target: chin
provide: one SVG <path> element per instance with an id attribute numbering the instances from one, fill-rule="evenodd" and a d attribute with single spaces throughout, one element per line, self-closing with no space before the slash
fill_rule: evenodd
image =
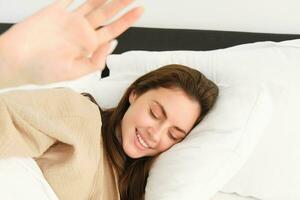
<path id="1" fill-rule="evenodd" d="M 131 158 L 134 159 L 138 159 L 144 156 L 131 156 L 127 155 Z"/>
<path id="2" fill-rule="evenodd" d="M 126 155 L 131 158 L 134 159 L 140 158 L 144 156 L 141 155 L 139 154 L 134 150 L 136 149 L 131 148 L 127 148 L 124 146 L 123 145 L 123 149 Z"/>
<path id="3" fill-rule="evenodd" d="M 125 152 L 127 156 L 133 159 L 137 159 L 142 157 L 144 156 L 133 154 L 127 153 Z"/>

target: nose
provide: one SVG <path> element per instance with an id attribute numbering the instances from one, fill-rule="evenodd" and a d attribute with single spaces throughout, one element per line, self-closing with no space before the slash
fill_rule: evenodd
<path id="1" fill-rule="evenodd" d="M 153 146 L 156 146 L 160 141 L 162 136 L 166 129 L 166 127 L 162 125 L 160 125 L 156 126 L 148 127 L 148 130 L 147 130 L 149 138 L 151 142 L 152 144 L 153 142 Z"/>

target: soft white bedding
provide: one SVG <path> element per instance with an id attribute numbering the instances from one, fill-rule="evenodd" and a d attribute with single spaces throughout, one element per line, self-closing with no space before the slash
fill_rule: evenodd
<path id="1" fill-rule="evenodd" d="M 7 159 L 0 160 L 0 199 L 7 200 L 21 200 L 19 199 L 28 200 L 58 200 L 56 195 L 48 183 L 45 179 L 40 169 L 33 159 L 29 158 L 11 158 Z"/>
<path id="2" fill-rule="evenodd" d="M 58 199 L 51 187 L 44 178 L 42 173 L 40 169 L 33 159 L 29 158 L 9 158 L 11 159 L 0 160 L 0 199 L 11 200 L 18 200 L 22 199 L 27 200 L 58 200 Z M 243 197 L 233 193 L 227 194 L 222 192 L 218 192 L 211 200 L 256 200 L 258 199 L 247 197 Z"/>
<path id="3" fill-rule="evenodd" d="M 271 68 L 265 71 L 268 72 L 268 76 L 274 83 L 278 84 L 283 80 L 282 84 L 288 84 L 289 88 L 287 95 L 282 95 L 286 101 L 284 101 L 284 113 L 279 112 L 279 119 L 270 124 L 271 129 L 268 130 L 258 147 L 244 169 L 238 175 L 226 190 L 222 189 L 225 192 L 237 192 L 241 195 L 253 195 L 255 198 L 240 196 L 235 193 L 224 193 L 218 192 L 211 200 L 258 200 L 280 200 L 285 199 L 294 200 L 298 200 L 299 192 L 299 178 L 298 173 L 299 159 L 299 129 L 298 116 L 300 111 L 299 102 L 300 96 L 298 91 L 299 85 L 299 55 L 300 40 L 293 40 L 295 41 L 280 43 L 275 52 L 278 56 L 270 54 L 268 59 L 266 59 L 267 54 L 258 53 L 265 59 L 249 59 L 244 64 L 249 64 L 251 60 L 261 62 L 259 65 L 253 65 L 252 68 L 262 69 L 264 65 Z M 13 171 L 12 166 L 5 168 L 6 164 L 0 160 L 0 199 L 55 199 L 55 195 L 48 184 L 42 177 L 42 173 L 34 173 L 30 175 L 30 170 L 24 173 Z M 63 83 L 48 85 L 46 87 L 70 86 L 79 91 L 87 91 L 94 95 L 98 91 L 102 91 L 98 87 L 94 87 L 99 78 L 99 74 L 93 74 L 82 79 L 71 83 Z M 234 47 L 235 56 L 240 58 L 239 53 L 242 47 Z M 283 72 L 288 72 L 290 79 L 280 79 L 283 75 Z M 236 62 L 230 54 L 229 58 L 234 60 L 225 66 L 232 66 Z M 269 73 L 273 70 L 275 66 L 279 67 L 279 73 Z M 15 168 L 25 170 L 19 165 L 13 164 Z M 288 48 L 278 48 L 284 44 L 288 45 Z M 32 85 L 27 88 L 37 88 Z M 280 90 L 280 88 L 276 87 L 274 91 Z M 0 93 L 6 91 L 0 89 Z M 220 65 L 225 62 L 219 61 Z M 212 194 L 222 188 L 215 190 Z M 103 93 L 107 96 L 110 97 L 107 93 Z M 33 198 L 23 198 L 28 196 Z M 36 198 L 31 195 L 39 196 Z M 216 64 L 216 61 L 210 63 Z M 255 70 L 252 75 L 256 74 Z M 206 189 L 201 191 L 207 192 Z M 231 74 L 230 78 L 234 77 Z M 171 193 L 175 190 L 170 190 Z M 84 82 L 88 84 L 81 84 Z M 116 83 L 116 90 L 118 85 Z"/>
<path id="4" fill-rule="evenodd" d="M 258 200 L 260 199 L 249 197 L 244 197 L 239 195 L 235 193 L 227 193 L 219 192 L 210 200 Z"/>

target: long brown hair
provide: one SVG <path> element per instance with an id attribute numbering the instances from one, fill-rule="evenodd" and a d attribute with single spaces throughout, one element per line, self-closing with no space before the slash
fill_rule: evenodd
<path id="1" fill-rule="evenodd" d="M 169 88 L 167 89 L 176 88 L 182 89 L 192 100 L 198 101 L 201 108 L 201 112 L 193 127 L 197 125 L 214 105 L 219 92 L 218 87 L 213 82 L 206 78 L 203 74 L 196 70 L 183 65 L 173 64 L 171 65 L 163 66 L 140 77 L 131 84 L 127 89 L 125 93 L 116 107 L 105 110 L 101 109 L 102 121 L 102 136 L 105 150 L 108 155 L 108 161 L 114 166 L 118 176 L 120 196 L 121 200 L 143 200 L 145 191 L 146 183 L 149 171 L 155 157 L 144 157 L 136 159 L 132 159 L 126 155 L 116 135 L 116 129 L 120 124 L 123 117 L 129 106 L 129 96 L 131 91 L 135 90 L 137 95 L 141 95 L 146 92 L 152 89 L 156 89 L 160 87 Z"/>

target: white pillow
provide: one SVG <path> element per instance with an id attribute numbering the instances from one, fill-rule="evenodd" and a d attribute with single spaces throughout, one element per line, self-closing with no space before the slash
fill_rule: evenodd
<path id="1" fill-rule="evenodd" d="M 280 44 L 290 46 L 289 51 L 285 48 L 283 55 L 279 58 L 275 56 L 271 59 L 279 60 L 280 59 L 287 59 L 296 63 L 293 67 L 289 64 L 282 67 L 290 71 L 291 75 L 286 81 L 289 85 L 289 89 L 284 95 L 283 93 L 284 100 L 282 104 L 277 106 L 271 124 L 267 127 L 267 131 L 257 146 L 250 158 L 244 166 L 229 182 L 222 190 L 226 192 L 234 192 L 248 196 L 254 196 L 260 199 L 267 200 L 280 200 L 284 199 L 293 200 L 300 200 L 300 194 L 299 190 L 300 186 L 300 176 L 299 172 L 300 166 L 300 137 L 299 133 L 300 127 L 299 121 L 300 105 L 300 91 L 299 93 L 300 83 L 299 77 L 300 71 L 300 48 L 299 40 L 292 41 L 287 41 Z"/>
<path id="2" fill-rule="evenodd" d="M 110 76 L 121 74 L 144 74 L 161 66 L 174 63 L 186 65 L 197 69 L 205 74 L 209 78 L 215 81 L 219 84 L 225 84 L 248 80 L 253 81 L 271 82 L 273 84 L 287 86 L 286 80 L 291 73 L 291 68 L 297 68 L 300 62 L 299 60 L 300 46 L 300 39 L 278 43 L 274 42 L 260 42 L 241 45 L 228 48 L 209 51 L 162 51 L 158 52 L 144 51 L 131 51 L 120 54 L 114 54 L 109 56 L 107 60 L 107 65 L 110 70 Z"/>
<path id="3" fill-rule="evenodd" d="M 292 70 L 293 74 L 287 82 L 290 84 L 289 89 L 283 96 L 283 101 L 280 105 L 276 106 L 272 121 L 267 128 L 266 132 L 257 146 L 254 152 L 244 166 L 229 182 L 222 190 L 225 192 L 234 192 L 248 196 L 254 196 L 263 200 L 280 200 L 284 199 L 293 200 L 300 200 L 300 176 L 299 172 L 300 166 L 300 126 L 299 122 L 300 104 L 300 82 L 299 78 L 300 70 L 300 64 L 296 70 Z M 298 54 L 298 59 L 300 59 L 299 52 Z"/>
<path id="4" fill-rule="evenodd" d="M 265 132 L 269 136 L 266 140 L 270 141 L 270 135 L 276 134 L 278 143 L 283 138 L 278 137 L 291 132 L 298 133 L 300 128 L 296 122 L 297 116 L 299 112 L 299 106 L 295 100 L 300 98 L 299 92 L 296 92 L 300 82 L 297 78 L 299 74 L 300 58 L 300 40 L 292 40 L 278 43 L 272 42 L 261 42 L 237 46 L 225 49 L 210 51 L 180 51 L 158 52 L 135 51 L 129 52 L 119 55 L 112 55 L 108 57 L 107 64 L 110 70 L 110 76 L 114 76 L 122 74 L 142 74 L 164 65 L 174 63 L 183 64 L 198 69 L 219 85 L 227 86 L 225 85 L 237 84 L 242 81 L 257 82 L 265 82 L 274 104 L 273 116 Z M 256 160 L 263 161 L 259 166 L 264 166 L 264 171 L 273 171 L 267 174 L 271 177 L 264 176 L 264 181 L 261 181 L 261 174 L 259 168 L 250 168 L 242 174 L 238 174 L 234 177 L 239 177 L 238 181 L 232 180 L 229 188 L 222 190 L 226 192 L 236 192 L 244 196 L 251 196 L 268 200 L 278 200 L 287 197 L 295 196 L 290 200 L 299 199 L 299 194 L 296 190 L 300 184 L 299 175 L 295 175 L 297 172 L 295 167 L 293 171 L 288 171 L 293 162 L 294 164 L 297 154 L 299 158 L 300 147 L 298 137 L 290 138 L 289 142 L 293 142 L 293 153 L 291 158 L 288 153 L 282 155 L 289 164 L 283 163 L 279 160 L 271 159 L 266 159 L 265 156 Z M 215 191 L 227 177 L 218 177 L 211 175 L 215 182 L 222 181 L 215 188 L 208 184 L 209 175 L 200 177 L 197 184 L 188 179 L 191 178 L 184 175 L 184 167 L 178 163 L 171 167 L 166 166 L 170 163 L 174 163 L 180 154 L 176 154 L 177 158 L 168 164 L 166 157 L 158 162 L 157 167 L 151 170 L 147 187 L 147 192 L 146 196 L 148 200 L 157 199 L 181 199 L 180 197 L 187 199 L 205 199 L 200 197 L 199 194 Z M 284 124 L 278 121 L 278 116 L 287 116 L 280 108 L 287 106 L 286 98 L 290 103 L 288 111 L 292 113 L 294 124 L 284 121 Z M 214 163 L 206 162 L 201 166 L 197 166 L 197 171 L 193 170 L 194 176 L 202 170 Z M 277 165 L 280 161 L 284 176 L 276 170 L 270 170 L 272 166 Z M 259 153 L 270 154 L 269 146 L 263 146 Z M 228 171 L 233 172 L 234 169 L 222 169 L 216 170 L 220 173 Z M 275 155 L 281 152 L 281 149 L 273 146 L 272 150 L 276 151 Z M 161 173 L 160 168 L 165 165 L 167 175 Z M 197 198 L 189 193 L 194 190 L 198 190 Z M 274 174 L 278 181 L 276 187 L 273 187 L 274 183 Z M 296 165 L 300 167 L 300 163 L 298 158 Z M 181 185 L 184 181 L 186 185 L 182 189 Z M 261 130 L 259 125 L 255 125 L 257 129 Z M 286 175 L 292 179 L 288 182 Z M 287 141 L 285 148 L 289 149 Z M 252 167 L 258 163 L 252 162 Z M 170 180 L 170 173 L 174 182 Z M 249 150 L 253 147 L 250 143 Z M 284 185 L 280 180 L 285 180 Z M 209 157 L 214 154 L 206 154 Z M 249 176 L 253 177 L 249 182 Z M 297 108 L 292 111 L 293 106 Z M 261 156 L 256 154 L 251 157 L 257 156 Z M 294 84 L 293 89 L 290 84 Z"/>

